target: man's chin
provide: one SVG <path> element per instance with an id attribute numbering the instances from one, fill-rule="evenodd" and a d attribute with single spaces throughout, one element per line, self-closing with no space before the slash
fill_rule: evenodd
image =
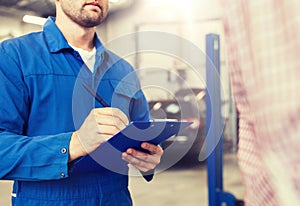
<path id="1" fill-rule="evenodd" d="M 103 21 L 105 19 L 99 18 L 95 19 L 91 18 L 88 18 L 82 21 L 77 21 L 78 24 L 84 27 L 90 28 L 93 27 L 100 25 Z"/>

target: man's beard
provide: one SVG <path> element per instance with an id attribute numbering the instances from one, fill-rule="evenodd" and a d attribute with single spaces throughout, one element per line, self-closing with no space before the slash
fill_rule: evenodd
<path id="1" fill-rule="evenodd" d="M 65 14 L 73 21 L 79 25 L 86 28 L 90 28 L 96 26 L 100 24 L 105 20 L 106 16 L 105 14 L 104 16 L 103 10 L 98 17 L 99 18 L 91 18 L 88 13 L 88 12 L 82 9 L 81 12 L 80 12 L 69 10 L 62 8 Z"/>

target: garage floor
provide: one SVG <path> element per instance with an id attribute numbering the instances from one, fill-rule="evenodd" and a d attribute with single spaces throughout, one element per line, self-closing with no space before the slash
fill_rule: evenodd
<path id="1" fill-rule="evenodd" d="M 141 178 L 131 178 L 130 184 L 134 205 L 139 206 L 204 206 L 208 205 L 207 176 L 206 167 L 203 163 L 195 166 L 186 163 L 159 174 L 157 174 L 152 182 L 147 183 Z M 224 186 L 225 190 L 234 194 L 239 199 L 243 199 L 243 189 L 237 164 L 236 155 L 234 154 L 226 154 L 224 157 Z"/>
<path id="2" fill-rule="evenodd" d="M 145 182 L 143 178 L 139 177 L 130 177 L 130 188 L 133 200 L 135 206 L 204 206 L 208 205 L 207 195 L 207 176 L 205 164 L 189 165 L 189 163 L 185 163 L 156 175 L 153 181 L 149 183 Z M 241 184 L 239 171 L 237 165 L 236 155 L 232 153 L 224 154 L 224 186 L 225 190 L 234 194 L 237 198 L 242 199 L 243 197 L 243 188 Z M 10 190 L 12 183 L 9 181 L 0 181 L 0 206 L 10 206 Z"/>

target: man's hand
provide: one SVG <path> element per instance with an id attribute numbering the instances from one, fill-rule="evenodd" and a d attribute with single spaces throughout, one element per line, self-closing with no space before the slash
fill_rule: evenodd
<path id="1" fill-rule="evenodd" d="M 69 162 L 79 157 L 84 156 L 92 152 L 98 147 L 105 141 L 126 127 L 129 123 L 128 119 L 124 113 L 120 110 L 116 108 L 107 107 L 105 108 L 97 108 L 92 110 L 85 120 L 80 129 L 74 132 L 71 138 L 69 149 Z"/>
<path id="2" fill-rule="evenodd" d="M 141 146 L 144 149 L 148 150 L 151 153 L 149 154 L 130 148 L 126 150 L 128 151 L 122 153 L 122 159 L 126 161 L 138 169 L 143 172 L 147 172 L 154 169 L 160 162 L 162 154 L 163 154 L 163 149 L 159 146 L 144 142 Z"/>

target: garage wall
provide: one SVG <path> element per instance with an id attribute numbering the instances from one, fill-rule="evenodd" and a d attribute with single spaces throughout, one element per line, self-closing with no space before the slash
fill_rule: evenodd
<path id="1" fill-rule="evenodd" d="M 39 26 L 29 25 L 23 23 L 16 17 L 14 17 L 0 16 L 0 41 L 10 38 L 19 36 L 23 34 L 27 33 L 31 31 L 35 31 L 39 29 L 40 28 Z"/>

